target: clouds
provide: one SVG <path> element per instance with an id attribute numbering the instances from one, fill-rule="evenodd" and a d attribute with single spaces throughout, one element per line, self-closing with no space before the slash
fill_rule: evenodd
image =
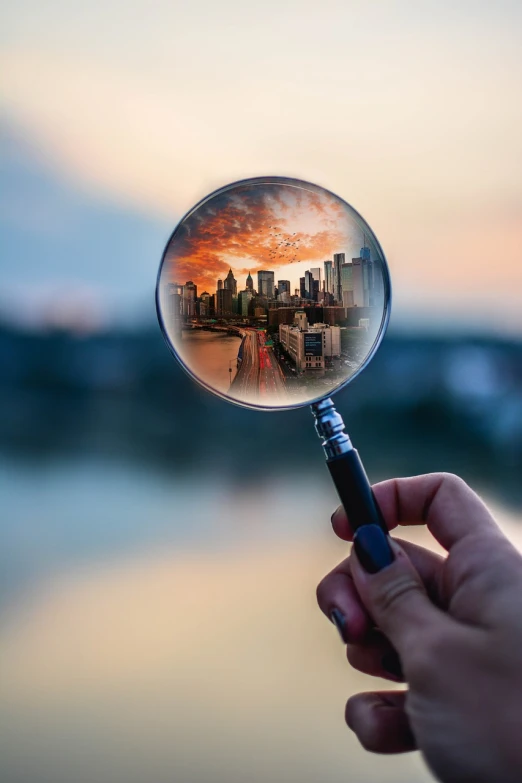
<path id="1" fill-rule="evenodd" d="M 349 240 L 352 226 L 348 213 L 343 203 L 327 192 L 319 189 L 306 190 L 282 180 L 242 184 L 218 194 L 204 202 L 183 221 L 174 233 L 167 249 L 165 271 L 170 281 L 182 283 L 192 279 L 199 287 L 214 291 L 217 279 L 224 277 L 231 266 L 236 276 L 264 268 L 273 269 L 302 261 L 319 263 L 336 252 L 344 250 Z"/>

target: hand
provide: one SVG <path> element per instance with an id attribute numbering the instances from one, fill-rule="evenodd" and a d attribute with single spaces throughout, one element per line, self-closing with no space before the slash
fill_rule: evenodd
<path id="1" fill-rule="evenodd" d="M 408 542 L 387 538 L 377 526 L 364 526 L 357 531 L 350 556 L 323 580 L 317 589 L 321 610 L 336 623 L 347 645 L 348 660 L 359 671 L 395 681 L 406 680 L 408 690 L 356 694 L 347 703 L 346 720 L 365 748 L 376 753 L 397 753 L 419 748 L 436 777 L 449 783 L 521 783 L 522 771 L 522 557 L 502 533 L 481 500 L 460 478 L 445 473 L 382 482 L 373 488 L 389 530 L 399 525 L 424 524 L 449 554 L 445 558 Z M 331 518 L 336 533 L 346 541 L 354 538 L 342 507 Z"/>

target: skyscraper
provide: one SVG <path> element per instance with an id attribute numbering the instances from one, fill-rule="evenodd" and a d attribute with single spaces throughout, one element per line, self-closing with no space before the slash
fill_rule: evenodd
<path id="1" fill-rule="evenodd" d="M 258 271 L 257 275 L 258 277 L 258 294 L 269 299 L 273 299 L 274 295 L 274 280 L 275 276 L 273 271 Z"/>
<path id="2" fill-rule="evenodd" d="M 187 281 L 182 289 L 182 311 L 184 316 L 189 317 L 194 317 L 196 314 L 196 309 L 197 287 L 192 281 Z"/>
<path id="3" fill-rule="evenodd" d="M 291 287 L 290 281 L 288 280 L 279 280 L 278 283 L 278 287 L 279 295 L 286 292 L 286 293 L 290 293 Z"/>
<path id="4" fill-rule="evenodd" d="M 313 299 L 313 276 L 311 271 L 305 271 L 305 295 L 307 299 Z"/>
<path id="5" fill-rule="evenodd" d="M 352 263 L 346 263 L 341 265 L 342 303 L 343 307 L 351 307 L 354 305 L 353 284 L 353 268 Z"/>
<path id="6" fill-rule="evenodd" d="M 178 337 L 181 337 L 182 325 L 182 286 L 175 284 L 168 284 L 165 288 L 166 301 L 167 305 L 166 309 L 167 323 L 168 328 Z"/>
<path id="7" fill-rule="evenodd" d="M 217 317 L 230 317 L 234 314 L 233 311 L 232 290 L 223 288 L 217 290 L 216 297 L 216 313 Z"/>
<path id="8" fill-rule="evenodd" d="M 217 289 L 218 291 L 223 289 L 223 281 L 220 279 L 218 279 L 217 284 Z"/>
<path id="9" fill-rule="evenodd" d="M 333 287 L 333 280 L 332 261 L 327 259 L 324 263 L 324 289 L 326 293 L 334 294 Z"/>
<path id="10" fill-rule="evenodd" d="M 360 258 L 354 258 L 352 261 L 352 283 L 354 306 L 363 307 L 367 304 L 367 290 L 365 292 L 363 272 L 363 260 Z"/>
<path id="11" fill-rule="evenodd" d="M 238 297 L 238 314 L 244 317 L 247 317 L 249 313 L 249 304 L 253 297 L 253 293 L 251 289 L 247 288 L 244 290 L 239 292 Z"/>
<path id="12" fill-rule="evenodd" d="M 300 284 L 299 295 L 301 299 L 306 299 L 306 297 L 305 277 L 301 277 L 299 280 Z"/>
<path id="13" fill-rule="evenodd" d="M 209 293 L 205 291 L 201 294 L 199 306 L 199 313 L 200 317 L 209 317 L 210 313 L 210 309 L 209 305 L 210 297 Z"/>
<path id="14" fill-rule="evenodd" d="M 333 291 L 334 297 L 340 304 L 342 301 L 342 288 L 341 267 L 345 262 L 345 253 L 338 253 L 333 255 Z"/>
<path id="15" fill-rule="evenodd" d="M 253 290 L 253 280 L 251 275 L 249 271 L 247 278 L 246 279 L 246 287 L 245 285 L 246 290 L 254 291 Z"/>
<path id="16" fill-rule="evenodd" d="M 224 281 L 224 288 L 231 291 L 233 296 L 237 296 L 237 283 L 232 272 L 231 267 Z"/>

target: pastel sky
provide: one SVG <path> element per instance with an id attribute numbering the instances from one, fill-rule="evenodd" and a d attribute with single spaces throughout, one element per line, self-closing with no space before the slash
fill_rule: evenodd
<path id="1" fill-rule="evenodd" d="M 60 0 L 20 0 L 3 6 L 0 65 L 3 75 L 1 122 L 9 138 L 3 154 L 9 173 L 2 229 L 5 235 L 0 306 L 40 301 L 45 296 L 76 294 L 123 313 L 138 302 L 151 303 L 156 270 L 165 243 L 178 218 L 209 192 L 236 179 L 263 174 L 289 175 L 319 183 L 346 199 L 367 219 L 378 237 L 390 264 L 394 293 L 393 321 L 435 322 L 522 331 L 522 178 L 522 5 L 516 0 L 462 2 L 394 0 L 313 3 L 306 0 L 250 4 L 236 0 L 200 4 L 112 0 L 85 4 Z"/>

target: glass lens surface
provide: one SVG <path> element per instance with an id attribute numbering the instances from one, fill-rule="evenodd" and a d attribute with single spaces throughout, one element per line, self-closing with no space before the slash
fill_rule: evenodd
<path id="1" fill-rule="evenodd" d="M 184 368 L 205 387 L 235 403 L 257 408 L 287 408 L 300 406 L 329 395 L 347 383 L 369 360 L 380 342 L 389 318 L 390 283 L 386 262 L 376 237 L 361 216 L 347 203 L 321 187 L 294 179 L 267 177 L 242 181 L 218 190 L 200 202 L 179 223 L 167 244 L 159 271 L 157 291 L 158 316 L 167 341 Z"/>

